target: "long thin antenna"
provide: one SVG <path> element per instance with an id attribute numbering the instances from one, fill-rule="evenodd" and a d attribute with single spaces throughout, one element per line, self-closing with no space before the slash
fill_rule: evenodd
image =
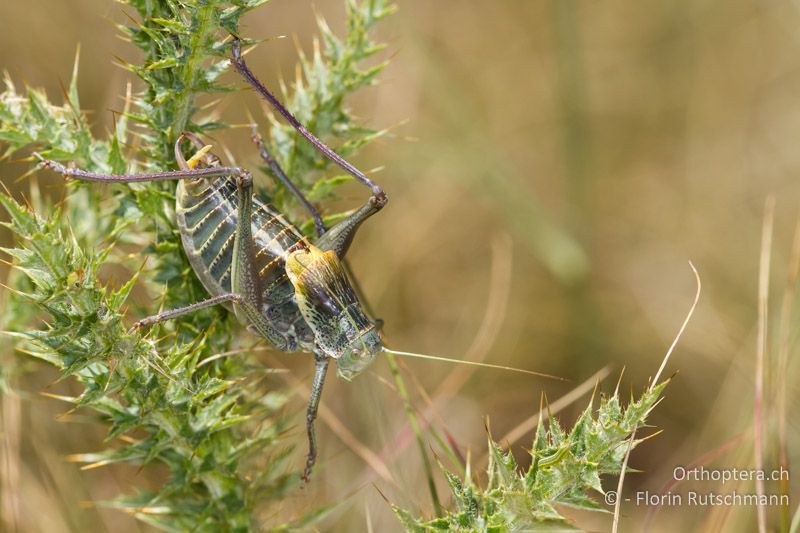
<path id="1" fill-rule="evenodd" d="M 469 365 L 495 369 L 511 371 L 553 379 L 561 381 L 568 381 L 564 378 L 549 374 L 511 367 L 502 365 L 498 365 L 473 361 L 456 359 L 438 356 L 392 350 L 384 347 L 384 351 L 391 354 L 399 356 L 412 357 L 431 360 L 441 361 L 459 364 Z"/>

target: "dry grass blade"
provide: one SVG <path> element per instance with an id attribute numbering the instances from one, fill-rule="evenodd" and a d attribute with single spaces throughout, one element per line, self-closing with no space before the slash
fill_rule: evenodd
<path id="1" fill-rule="evenodd" d="M 431 462 L 427 452 L 426 445 L 422 435 L 422 427 L 418 419 L 408 394 L 397 363 L 393 355 L 387 353 L 386 357 L 388 365 L 395 381 L 398 393 L 402 400 L 403 404 L 409 424 L 414 434 L 419 450 L 434 510 L 437 515 L 441 514 L 443 510 L 433 475 L 433 470 Z"/>
<path id="2" fill-rule="evenodd" d="M 704 466 L 721 457 L 737 447 L 745 440 L 750 430 L 748 429 L 714 449 L 703 454 L 698 458 L 688 463 L 685 467 L 686 471 L 700 466 Z M 649 509 L 642 528 L 643 533 L 647 532 L 657 515 L 662 510 L 663 506 L 652 506 Z M 663 485 L 658 493 L 659 495 L 668 494 L 683 481 L 673 478 Z"/>
<path id="3" fill-rule="evenodd" d="M 20 503 L 16 488 L 20 486 L 20 441 L 21 419 L 21 401 L 17 394 L 9 393 L 4 395 L 0 404 L 2 411 L 2 439 L 0 453 L 0 460 L 2 460 L 2 468 L 0 468 L 0 486 L 2 486 L 2 523 L 4 531 L 18 531 Z"/>
<path id="4" fill-rule="evenodd" d="M 791 323 L 794 307 L 794 302 L 797 295 L 797 285 L 800 274 L 800 217 L 798 217 L 795 227 L 791 256 L 782 303 L 779 332 L 776 380 L 776 397 L 778 452 L 778 464 L 787 471 L 789 470 L 788 437 L 787 424 L 787 381 L 790 347 Z M 790 510 L 789 506 L 783 506 L 781 512 L 781 527 L 785 530 L 789 528 Z M 780 486 L 781 494 L 788 497 L 790 488 L 788 480 L 781 479 Z"/>
<path id="5" fill-rule="evenodd" d="M 679 330 L 662 361 L 660 368 L 654 377 L 649 388 L 652 389 L 659 381 L 660 376 L 663 372 L 672 353 L 689 322 L 693 314 L 698 303 L 702 288 L 700 277 L 693 263 L 690 260 L 689 265 L 695 277 L 696 285 L 696 291 L 694 300 L 687 315 L 682 324 Z"/>
<path id="6" fill-rule="evenodd" d="M 427 411 L 421 414 L 420 429 L 424 429 L 428 426 L 431 413 L 439 419 L 444 428 L 444 423 L 436 408 L 437 404 L 444 403 L 456 393 L 470 377 L 480 362 L 485 358 L 498 335 L 505 318 L 510 292 L 513 251 L 512 242 L 509 236 L 504 234 L 496 237 L 492 243 L 492 256 L 488 295 L 489 299 L 479 328 L 464 356 L 458 363 L 466 363 L 453 369 L 438 386 L 432 397 L 412 375 L 415 387 L 427 405 Z M 397 458 L 411 441 L 406 435 L 413 430 L 409 421 L 400 428 L 392 439 L 381 451 L 379 455 L 391 463 Z M 367 478 L 358 482 L 359 485 L 372 479 Z M 405 352 L 392 352 L 404 356 Z M 389 382 L 383 382 L 388 386 L 393 387 Z M 512 368 L 499 367 L 516 371 Z M 440 361 L 444 358 L 435 357 Z"/>
<path id="7" fill-rule="evenodd" d="M 656 386 L 669 358 L 691 319 L 698 303 L 702 288 L 700 277 L 693 263 L 690 260 L 689 264 L 695 277 L 696 285 L 696 293 L 692 304 L 684 320 L 673 341 L 665 355 L 658 371 L 651 382 L 649 389 L 651 390 Z M 614 511 L 612 529 L 612 533 L 617 533 L 619 525 L 622 498 L 621 497 L 627 466 L 630 455 L 636 436 L 636 427 L 628 440 L 628 444 L 620 472 L 620 475 L 616 491 L 617 496 Z"/>
<path id="8" fill-rule="evenodd" d="M 511 238 L 506 233 L 495 237 L 492 242 L 492 256 L 490 276 L 489 295 L 484 315 L 478 331 L 462 359 L 469 361 L 483 361 L 494 343 L 505 319 L 510 291 L 513 260 L 513 250 Z M 433 397 L 438 401 L 451 397 L 458 391 L 474 372 L 474 368 L 465 366 L 454 368 L 435 390 Z"/>
<path id="9" fill-rule="evenodd" d="M 769 285 L 773 228 L 775 204 L 775 197 L 770 195 L 765 202 L 759 269 L 758 302 L 758 334 L 756 356 L 754 403 L 754 444 L 755 466 L 756 470 L 763 470 L 764 464 L 763 436 L 764 428 L 763 412 L 764 390 L 764 364 L 767 351 L 767 340 Z M 757 512 L 759 533 L 766 533 L 766 511 L 764 506 L 758 505 Z M 756 492 L 759 498 L 763 497 L 765 491 L 763 479 L 756 479 Z"/>

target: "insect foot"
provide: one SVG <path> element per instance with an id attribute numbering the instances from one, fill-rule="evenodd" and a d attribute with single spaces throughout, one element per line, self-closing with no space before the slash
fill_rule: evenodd
<path id="1" fill-rule="evenodd" d="M 55 172 L 64 175 L 65 177 L 69 174 L 69 170 L 62 164 L 52 160 L 45 159 L 42 155 L 37 152 L 33 152 L 33 156 L 40 160 L 39 164 L 41 168 L 45 168 L 50 169 Z"/>
<path id="2" fill-rule="evenodd" d="M 383 208 L 388 202 L 388 197 L 385 192 L 381 190 L 380 192 L 370 197 L 370 201 L 372 205 L 379 209 Z"/>

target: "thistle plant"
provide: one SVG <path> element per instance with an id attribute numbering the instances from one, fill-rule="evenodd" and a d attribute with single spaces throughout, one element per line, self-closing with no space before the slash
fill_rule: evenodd
<path id="1" fill-rule="evenodd" d="M 143 468 L 165 467 L 169 474 L 161 487 L 121 495 L 104 504 L 127 511 L 143 521 L 167 530 L 287 529 L 312 524 L 326 511 L 318 508 L 282 526 L 265 521 L 272 508 L 298 486 L 299 475 L 286 461 L 292 446 L 285 432 L 294 422 L 283 413 L 290 393 L 267 383 L 270 370 L 247 353 L 254 342 L 223 308 L 210 308 L 159 324 L 146 334 L 128 327 L 137 318 L 155 312 L 129 303 L 135 292 L 157 298 L 160 308 L 179 308 L 207 297 L 182 249 L 174 211 L 173 185 L 156 182 L 105 187 L 71 183 L 66 198 L 56 206 L 44 203 L 33 190 L 32 208 L 0 194 L 16 244 L 4 251 L 13 265 L 0 325 L 20 355 L 52 365 L 81 388 L 79 395 L 55 397 L 73 409 L 94 413 L 107 428 L 107 438 L 96 450 L 72 456 L 88 468 L 123 463 Z M 125 0 L 138 14 L 138 20 L 119 29 L 144 54 L 142 63 L 124 65 L 141 80 L 143 89 L 123 95 L 124 105 L 108 138 L 94 137 L 77 92 L 78 61 L 63 104 L 53 104 L 41 90 L 17 88 L 7 75 L 0 97 L 0 139 L 6 155 L 36 151 L 47 159 L 73 163 L 92 172 L 117 174 L 175 169 L 173 145 L 183 130 L 202 135 L 227 127 L 198 105 L 198 97 L 232 91 L 220 78 L 229 69 L 229 35 L 239 35 L 239 19 L 267 0 L 186 0 L 179 3 Z M 665 387 L 663 382 L 623 409 L 617 395 L 602 400 L 596 413 L 591 404 L 568 433 L 551 417 L 540 423 L 532 449 L 532 466 L 522 473 L 511 455 L 490 439 L 488 484 L 481 490 L 468 473 L 463 479 L 445 470 L 456 508 L 432 519 L 416 518 L 411 511 L 393 507 L 402 524 L 411 531 L 493 531 L 526 530 L 566 524 L 558 505 L 598 509 L 590 493 L 602 492 L 601 476 L 620 473 L 630 437 L 644 422 Z M 340 38 L 321 20 L 312 53 L 300 56 L 298 79 L 281 87 L 282 99 L 297 118 L 346 157 L 385 132 L 364 128 L 345 110 L 345 96 L 374 82 L 385 63 L 362 66 L 384 47 L 370 38 L 370 30 L 394 8 L 385 0 L 347 0 L 346 36 Z M 328 201 L 349 178 L 329 171 L 329 163 L 289 126 L 270 117 L 264 143 L 283 169 L 312 201 Z M 264 191 L 274 205 L 310 234 L 314 223 L 302 218 L 293 197 L 276 184 Z M 13 365 L 0 365 L 5 391 L 14 386 Z M 110 284 L 104 271 L 126 272 L 124 282 Z M 343 213 L 327 213 L 326 223 L 342 218 Z"/>
<path id="2" fill-rule="evenodd" d="M 253 343 L 224 309 L 207 309 L 157 326 L 146 335 L 129 327 L 135 317 L 155 311 L 126 304 L 133 290 L 157 296 L 165 309 L 184 306 L 207 296 L 183 253 L 174 215 L 175 195 L 167 183 L 147 183 L 105 188 L 71 183 L 65 200 L 55 207 L 37 201 L 35 212 L 5 195 L 0 196 L 17 243 L 4 251 L 14 265 L 9 282 L 12 290 L 0 320 L 17 351 L 59 368 L 63 378 L 77 381 L 82 389 L 77 397 L 58 397 L 76 409 L 97 413 L 109 431 L 99 452 L 79 454 L 73 458 L 92 467 L 122 462 L 143 467 L 161 465 L 169 470 L 168 480 L 156 490 L 125 494 L 105 504 L 126 510 L 142 520 L 168 530 L 260 529 L 263 514 L 297 485 L 299 474 L 287 468 L 285 460 L 291 448 L 284 433 L 290 423 L 282 413 L 289 391 L 266 387 L 264 377 L 271 371 L 248 356 L 220 356 Z M 77 91 L 77 65 L 63 105 L 53 104 L 41 90 L 18 90 L 8 76 L 0 100 L 0 140 L 7 154 L 35 150 L 48 159 L 69 162 L 94 172 L 123 174 L 143 169 L 174 170 L 173 144 L 183 130 L 203 134 L 226 126 L 199 110 L 197 97 L 233 90 L 219 80 L 229 66 L 229 35 L 237 35 L 240 18 L 267 0 L 187 0 L 179 3 L 126 0 L 138 12 L 138 21 L 119 28 L 144 54 L 144 63 L 126 65 L 144 84 L 144 90 L 126 95 L 113 132 L 105 140 L 93 137 Z M 321 44 L 316 43 L 312 57 L 300 56 L 301 77 L 283 92 L 289 107 L 312 131 L 347 155 L 382 133 L 357 126 L 344 107 L 344 96 L 371 83 L 384 64 L 361 68 L 362 62 L 383 48 L 369 37 L 369 31 L 393 9 L 383 0 L 347 1 L 347 37 L 339 38 L 320 20 Z M 284 127 L 273 121 L 267 139 L 271 151 L 304 192 L 319 200 L 330 197 L 343 178 L 326 175 L 327 165 Z M 100 270 L 111 267 L 128 272 L 127 281 L 111 287 Z M 274 186 L 268 193 L 279 209 L 292 210 L 291 199 Z M 318 508 L 287 527 L 311 523 L 323 512 Z"/>
<path id="3" fill-rule="evenodd" d="M 604 493 L 601 476 L 621 475 L 627 452 L 643 439 L 631 439 L 637 429 L 645 425 L 646 418 L 657 403 L 668 381 L 665 381 L 647 390 L 637 401 L 631 400 L 627 407 L 622 407 L 618 393 L 600 400 L 599 407 L 595 413 L 592 400 L 569 432 L 565 430 L 554 417 L 540 418 L 530 453 L 531 463 L 527 470 L 521 471 L 513 456 L 490 438 L 488 444 L 489 453 L 488 480 L 485 487 L 478 487 L 473 481 L 468 469 L 464 479 L 442 468 L 452 494 L 455 509 L 433 519 L 417 518 L 409 511 L 393 505 L 395 513 L 408 531 L 421 533 L 439 531 L 480 532 L 531 531 L 571 528 L 569 523 L 559 510 L 558 506 L 596 511 L 605 509 L 593 498 Z"/>

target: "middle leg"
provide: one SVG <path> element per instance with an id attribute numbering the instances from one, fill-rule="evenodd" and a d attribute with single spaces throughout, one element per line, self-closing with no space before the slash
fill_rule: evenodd
<path id="1" fill-rule="evenodd" d="M 258 149 L 261 158 L 269 167 L 273 174 L 295 197 L 308 212 L 313 219 L 316 233 L 318 237 L 323 235 L 326 231 L 324 222 L 319 212 L 292 181 L 287 176 L 277 161 L 267 149 L 262 138 L 258 133 L 254 125 L 251 138 Z"/>

